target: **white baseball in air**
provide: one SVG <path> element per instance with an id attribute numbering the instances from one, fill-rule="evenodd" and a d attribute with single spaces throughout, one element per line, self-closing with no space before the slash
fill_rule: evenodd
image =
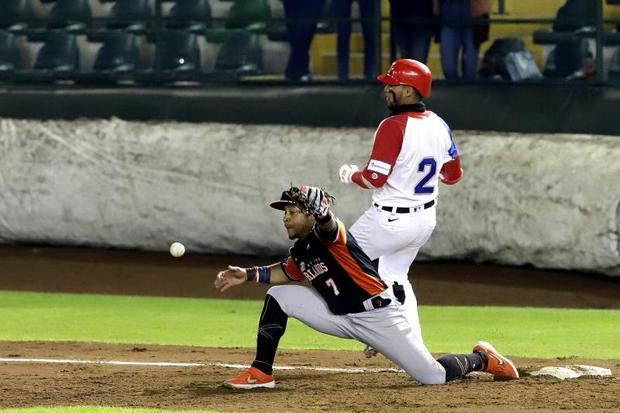
<path id="1" fill-rule="evenodd" d="M 169 250 L 170 254 L 174 257 L 179 257 L 183 256 L 185 252 L 185 248 L 183 244 L 179 242 L 173 242 L 170 246 Z"/>

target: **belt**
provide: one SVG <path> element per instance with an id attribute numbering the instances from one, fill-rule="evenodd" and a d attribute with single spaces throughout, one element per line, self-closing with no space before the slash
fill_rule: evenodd
<path id="1" fill-rule="evenodd" d="M 435 200 L 432 200 L 420 206 L 412 207 L 398 207 L 380 206 L 376 203 L 372 204 L 375 206 L 385 211 L 396 213 L 411 213 L 416 212 L 420 210 L 427 209 L 431 207 L 435 204 Z"/>
<path id="2" fill-rule="evenodd" d="M 378 295 L 372 297 L 362 302 L 363 308 L 367 311 L 388 306 L 394 301 L 399 303 L 404 304 L 405 299 L 403 287 L 396 282 L 392 286 L 387 288 L 384 292 Z"/>

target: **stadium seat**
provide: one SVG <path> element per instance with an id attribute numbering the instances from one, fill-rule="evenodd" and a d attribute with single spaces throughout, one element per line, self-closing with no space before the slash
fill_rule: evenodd
<path id="1" fill-rule="evenodd" d="M 25 70 L 14 73 L 14 78 L 16 81 L 37 82 L 47 82 L 59 80 L 74 80 L 80 65 L 80 58 L 79 51 L 75 34 L 67 32 L 63 30 L 48 30 L 47 32 L 37 36 L 45 36 L 45 43 L 39 50 L 32 70 Z"/>
<path id="2" fill-rule="evenodd" d="M 5 30 L 0 30 L 0 79 L 4 79 L 9 78 L 12 74 L 19 66 L 20 54 L 15 35 Z"/>
<path id="3" fill-rule="evenodd" d="M 231 28 L 240 28 L 252 31 L 264 31 L 266 28 L 268 23 L 271 19 L 271 9 L 267 0 L 236 0 L 231 9 L 226 23 L 226 27 Z"/>
<path id="4" fill-rule="evenodd" d="M 613 82 L 617 82 L 616 83 L 620 82 L 620 49 L 619 49 L 617 50 L 616 50 L 610 62 L 610 66 L 608 72 L 608 79 Z"/>
<path id="5" fill-rule="evenodd" d="M 335 17 L 334 13 L 333 0 L 326 0 L 324 6 L 323 12 L 323 16 L 317 24 L 317 33 L 337 33 Z"/>
<path id="6" fill-rule="evenodd" d="M 567 79 L 583 77 L 583 72 L 585 65 L 587 59 L 591 59 L 593 55 L 586 39 L 570 39 L 558 43 L 548 56 L 543 73 L 545 78 Z"/>
<path id="7" fill-rule="evenodd" d="M 196 34 L 182 30 L 168 30 L 162 32 L 159 54 L 160 64 L 161 70 L 172 72 L 176 75 L 177 74 L 192 72 L 197 72 L 201 66 L 200 51 Z"/>
<path id="8" fill-rule="evenodd" d="M 167 28 L 172 29 L 181 29 L 200 34 L 202 34 L 207 27 L 211 18 L 211 8 L 208 0 L 176 0 L 174 6 L 171 8 L 169 16 L 170 20 L 167 24 Z"/>
<path id="9" fill-rule="evenodd" d="M 91 19 L 91 9 L 89 0 L 55 0 L 54 5 L 50 12 L 50 20 L 49 27 L 63 29 L 72 32 L 78 32 L 86 29 Z"/>
<path id="10" fill-rule="evenodd" d="M 136 69 L 138 60 L 138 48 L 135 34 L 119 30 L 112 30 L 105 33 L 103 45 L 98 51 L 93 68 L 96 71 L 100 71 L 116 73 L 125 73 L 130 72 Z"/>
<path id="11" fill-rule="evenodd" d="M 52 30 L 47 33 L 47 40 L 39 52 L 33 69 L 50 70 L 57 72 L 68 72 L 76 70 L 79 66 L 79 52 L 75 35 L 61 30 Z"/>
<path id="12" fill-rule="evenodd" d="M 110 17 L 115 20 L 107 25 L 108 28 L 118 29 L 119 28 L 136 33 L 142 33 L 146 29 L 148 20 L 152 17 L 152 13 L 149 0 L 116 0 L 114 5 L 111 10 Z M 109 0 L 105 0 L 104 1 L 109 2 Z"/>
<path id="13" fill-rule="evenodd" d="M 236 76 L 253 75 L 257 75 L 262 73 L 262 59 L 263 57 L 258 34 L 244 31 L 238 31 L 233 34 L 221 47 L 216 60 L 215 67 L 215 72 L 223 74 L 232 74 Z"/>
<path id="14" fill-rule="evenodd" d="M 28 0 L 1 0 L 1 6 L 2 12 L 0 15 L 0 29 L 4 29 L 10 31 L 21 31 L 26 29 L 28 25 L 27 24 L 28 19 L 32 18 L 33 14 L 31 2 Z"/>

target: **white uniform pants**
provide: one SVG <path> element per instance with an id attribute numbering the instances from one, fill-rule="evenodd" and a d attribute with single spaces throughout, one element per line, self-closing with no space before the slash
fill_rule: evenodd
<path id="1" fill-rule="evenodd" d="M 282 309 L 288 316 L 299 320 L 313 329 L 333 336 L 356 339 L 375 348 L 415 379 L 424 384 L 445 384 L 445 369 L 432 356 L 425 346 L 418 330 L 411 327 L 407 318 L 403 307 L 395 300 L 388 306 L 359 313 L 343 315 L 335 315 L 331 313 L 323 299 L 314 288 L 301 285 L 281 285 L 270 288 L 268 293 L 276 299 Z"/>
<path id="2" fill-rule="evenodd" d="M 383 210 L 372 204 L 349 229 L 363 251 L 372 260 L 379 258 L 378 271 L 382 279 L 390 286 L 395 281 L 404 286 L 406 295 L 404 306 L 412 328 L 420 330 L 416 298 L 408 278 L 408 271 L 418 253 L 419 249 L 428 241 L 436 225 L 436 210 L 434 206 L 430 208 L 408 213 L 395 213 Z"/>

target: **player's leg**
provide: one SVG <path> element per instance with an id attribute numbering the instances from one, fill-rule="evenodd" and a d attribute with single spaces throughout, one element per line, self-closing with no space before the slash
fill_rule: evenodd
<path id="1" fill-rule="evenodd" d="M 282 285 L 270 288 L 267 293 L 259 321 L 257 340 L 256 356 L 250 368 L 224 383 L 225 387 L 243 389 L 251 389 L 259 387 L 275 388 L 275 382 L 272 374 L 274 361 L 280 339 L 283 335 L 286 329 L 288 317 L 296 318 L 313 328 L 324 333 L 345 338 L 352 338 L 347 318 L 335 315 L 330 312 L 325 302 L 315 290 L 309 287 L 298 285 Z"/>
<path id="2" fill-rule="evenodd" d="M 518 373 L 513 363 L 507 358 L 498 353 L 493 346 L 485 342 L 477 343 L 472 353 L 466 354 L 447 354 L 435 360 L 426 347 L 422 339 L 409 324 L 403 308 L 396 305 L 357 314 L 350 315 L 356 328 L 354 333 L 356 338 L 376 348 L 384 355 L 404 370 L 413 378 L 424 384 L 441 384 L 465 376 L 473 371 L 484 371 L 494 374 L 496 378 L 509 379 L 518 378 Z"/>
<path id="3" fill-rule="evenodd" d="M 354 324 L 357 328 L 355 332 L 357 339 L 364 342 L 373 347 L 404 370 L 413 378 L 424 384 L 443 384 L 446 380 L 446 371 L 443 366 L 434 359 L 424 344 L 421 337 L 412 329 L 401 306 L 395 305 L 356 314 L 348 315 L 355 320 Z"/>
<path id="4" fill-rule="evenodd" d="M 270 288 L 268 293 L 274 297 L 280 305 L 282 310 L 287 316 L 297 319 L 317 331 L 334 336 L 344 338 L 353 338 L 349 321 L 346 317 L 335 315 L 329 309 L 325 301 L 315 289 L 311 287 L 300 285 L 282 285 Z"/>

